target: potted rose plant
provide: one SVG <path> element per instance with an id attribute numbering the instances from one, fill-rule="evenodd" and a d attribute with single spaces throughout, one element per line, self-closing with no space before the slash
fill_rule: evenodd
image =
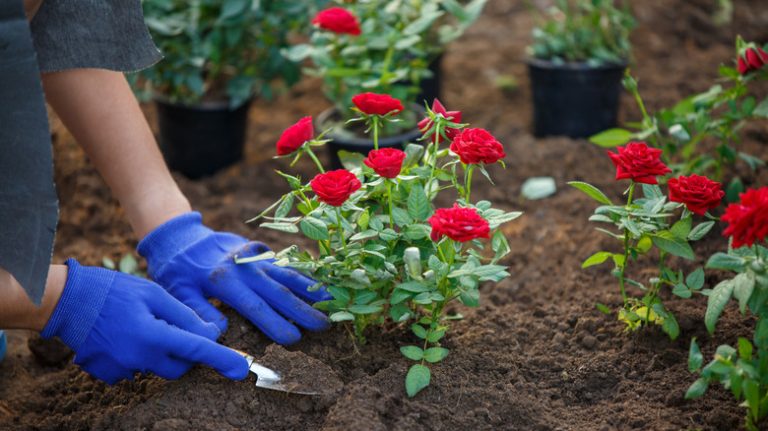
<path id="1" fill-rule="evenodd" d="M 621 78 L 630 56 L 630 32 L 635 23 L 627 4 L 618 7 L 613 0 L 557 0 L 554 7 L 547 10 L 545 18 L 533 31 L 533 41 L 528 50 L 528 62 L 534 110 L 534 132 L 535 136 L 564 135 L 576 138 L 591 136 L 595 133 L 616 126 Z"/>
<path id="2" fill-rule="evenodd" d="M 300 78 L 300 67 L 280 54 L 280 49 L 287 46 L 289 33 L 309 24 L 307 16 L 312 14 L 323 1 L 294 2 L 225 0 L 201 2 L 190 2 L 178 0 L 143 0 L 145 19 L 155 42 L 165 56 L 163 60 L 133 77 L 134 88 L 142 99 L 154 99 L 157 105 L 159 125 L 159 143 L 170 167 L 194 178 L 210 174 L 239 160 L 242 156 L 248 110 L 253 96 L 270 97 L 278 79 L 289 86 Z"/>
<path id="3" fill-rule="evenodd" d="M 317 242 L 317 249 L 311 252 L 293 246 L 281 251 L 252 256 L 236 256 L 238 262 L 275 258 L 277 265 L 291 266 L 318 280 L 317 287 L 325 285 L 333 299 L 315 305 L 329 313 L 330 320 L 345 325 L 356 341 L 364 341 L 367 328 L 395 324 L 409 327 L 416 343 L 404 342 L 400 352 L 414 363 L 407 373 L 405 385 L 408 395 L 413 396 L 429 384 L 431 373 L 428 364 L 442 361 L 450 352 L 440 344 L 455 316 L 446 316 L 448 304 L 458 301 L 470 307 L 478 304 L 480 282 L 496 282 L 508 276 L 505 266 L 498 263 L 511 250 L 499 226 L 518 217 L 520 213 L 493 208 L 491 202 L 471 200 L 473 173 L 479 171 L 487 176 L 486 166 L 501 162 L 505 155 L 502 145 L 489 132 L 453 122 L 440 113 L 428 109 L 424 123 L 423 139 L 431 142 L 428 146 L 410 144 L 403 150 L 378 147 L 380 125 L 396 119 L 400 111 L 361 105 L 353 118 L 367 124 L 375 147 L 348 169 L 326 171 L 313 152 L 328 141 L 315 135 L 311 117 L 305 117 L 284 132 L 277 144 L 277 154 L 297 160 L 306 154 L 314 161 L 319 172 L 309 183 L 287 173 L 281 173 L 292 189 L 255 219 L 264 220 L 259 227 L 300 234 Z M 435 197 L 455 192 L 455 204 L 436 209 Z M 401 103 L 390 96 L 376 95 L 392 104 Z"/>
<path id="4" fill-rule="evenodd" d="M 347 121 L 353 117 L 352 96 L 367 92 L 387 94 L 403 101 L 403 111 L 398 117 L 400 122 L 387 122 L 383 127 L 378 145 L 385 147 L 399 147 L 419 137 L 421 132 L 415 128 L 416 122 L 423 114 L 425 100 L 431 101 L 438 96 L 434 79 L 439 73 L 439 58 L 448 43 L 460 36 L 481 12 L 486 0 L 472 0 L 465 2 L 436 0 L 393 2 L 385 0 L 370 0 L 357 2 L 339 2 L 343 5 L 330 7 L 319 12 L 313 19 L 314 29 L 308 43 L 296 45 L 284 51 L 287 57 L 296 61 L 311 59 L 313 66 L 306 72 L 323 78 L 323 91 L 334 107 L 318 116 L 319 127 L 324 129 L 335 126 L 328 137 L 334 166 L 340 166 L 337 154 L 338 150 L 355 151 L 365 154 L 373 147 L 372 141 L 357 124 L 347 125 Z"/>

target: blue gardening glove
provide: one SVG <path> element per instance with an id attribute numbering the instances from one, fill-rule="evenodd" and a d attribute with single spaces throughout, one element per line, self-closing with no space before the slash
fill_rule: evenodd
<path id="1" fill-rule="evenodd" d="M 248 363 L 242 356 L 214 341 L 221 334 L 216 326 L 201 319 L 190 309 L 175 299 L 155 283 L 144 279 L 100 268 L 82 266 L 70 258 L 66 263 L 69 267 L 66 283 L 61 297 L 41 335 L 45 338 L 57 336 L 75 352 L 74 363 L 93 376 L 111 384 L 123 379 L 132 379 L 135 372 L 151 372 L 161 377 L 177 379 L 197 363 L 206 364 L 228 378 L 240 380 L 248 375 Z"/>
<path id="2" fill-rule="evenodd" d="M 324 289 L 310 292 L 307 288 L 315 284 L 313 280 L 292 269 L 276 266 L 271 259 L 244 264 L 236 264 L 233 258 L 258 255 L 269 250 L 263 243 L 251 242 L 235 234 L 215 232 L 203 225 L 201 215 L 196 212 L 189 212 L 164 223 L 144 238 L 138 245 L 138 252 L 147 259 L 150 276 L 170 293 L 196 311 L 204 320 L 215 323 L 224 332 L 227 324 L 226 318 L 206 299 L 211 297 L 219 299 L 248 319 L 270 338 L 281 344 L 291 344 L 300 340 L 301 334 L 296 325 L 312 331 L 326 330 L 330 324 L 324 314 L 312 307 L 307 303 L 331 299 Z"/>

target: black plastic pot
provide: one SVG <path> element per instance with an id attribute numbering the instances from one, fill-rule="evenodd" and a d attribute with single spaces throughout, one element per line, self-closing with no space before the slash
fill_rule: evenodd
<path id="1" fill-rule="evenodd" d="M 556 135 L 563 135 L 575 138 L 587 137 L 616 126 L 622 79 L 626 64 L 607 65 L 595 67 L 582 63 L 555 64 L 551 62 L 537 59 L 529 59 L 528 63 L 534 109 L 534 135 L 538 137 Z"/>
<path id="2" fill-rule="evenodd" d="M 423 106 L 425 100 L 430 107 L 434 99 L 439 99 L 441 95 L 442 79 L 442 70 L 443 54 L 441 54 L 433 60 L 429 65 L 429 69 L 432 73 L 432 76 L 421 81 L 420 86 L 421 91 L 416 100 L 419 105 Z"/>
<path id="3" fill-rule="evenodd" d="M 366 155 L 370 151 L 374 149 L 374 144 L 372 139 L 357 137 L 350 132 L 333 130 L 325 137 L 330 140 L 326 145 L 329 151 L 332 169 L 339 169 L 343 167 L 339 157 L 339 151 L 355 152 Z M 393 148 L 404 149 L 407 143 L 415 143 L 422 133 L 416 128 L 397 135 L 385 137 L 379 137 L 379 148 Z M 329 122 L 337 115 L 336 109 L 332 108 L 322 112 L 316 119 L 318 130 L 324 130 Z"/>
<path id="4" fill-rule="evenodd" d="M 159 128 L 159 144 L 168 166 L 190 178 L 195 179 L 210 175 L 241 160 L 242 159 L 248 115 L 251 99 L 235 109 L 230 109 L 227 102 L 213 103 L 208 102 L 193 106 L 175 104 L 156 98 Z"/>

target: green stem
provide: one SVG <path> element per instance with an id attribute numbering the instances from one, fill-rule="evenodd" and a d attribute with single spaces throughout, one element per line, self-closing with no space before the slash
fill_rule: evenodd
<path id="1" fill-rule="evenodd" d="M 337 227 L 339 235 L 339 238 L 342 245 L 342 248 L 346 256 L 347 251 L 343 230 L 341 211 L 340 207 L 335 207 L 336 211 L 337 221 Z"/>
<path id="2" fill-rule="evenodd" d="M 389 213 L 389 220 L 390 228 L 394 229 L 393 203 L 392 196 L 391 185 L 392 185 L 390 180 L 389 179 L 385 179 L 386 186 L 387 192 L 388 207 Z"/>
<path id="3" fill-rule="evenodd" d="M 305 145 L 305 150 L 310 157 L 314 162 L 321 173 L 325 173 L 325 171 L 321 163 L 315 154 L 312 150 L 308 145 Z"/>
<path id="4" fill-rule="evenodd" d="M 624 305 L 626 307 L 628 300 L 626 293 L 625 282 L 625 272 L 629 257 L 629 244 L 630 232 L 626 227 L 624 230 L 624 257 L 619 276 L 619 281 L 620 289 Z M 631 205 L 634 192 L 635 185 L 634 180 L 630 185 L 628 194 L 627 207 Z"/>
<path id="5" fill-rule="evenodd" d="M 374 150 L 378 150 L 379 146 L 378 145 L 378 123 L 379 119 L 378 115 L 374 115 L 372 118 L 373 135 L 374 149 Z"/>
<path id="6" fill-rule="evenodd" d="M 660 251 L 659 262 L 659 276 L 660 281 L 654 285 L 648 296 L 649 299 L 647 305 L 646 324 L 650 323 L 651 307 L 653 303 L 657 296 L 663 281 L 661 278 L 663 275 L 665 266 L 664 262 L 666 258 L 666 254 L 664 251 Z"/>
<path id="7" fill-rule="evenodd" d="M 469 164 L 465 169 L 465 189 L 466 193 L 465 198 L 467 205 L 469 205 L 471 201 L 470 202 L 471 188 L 472 176 L 474 168 L 474 164 Z"/>

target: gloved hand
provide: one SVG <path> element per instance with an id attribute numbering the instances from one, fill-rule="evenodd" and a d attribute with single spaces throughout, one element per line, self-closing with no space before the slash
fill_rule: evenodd
<path id="1" fill-rule="evenodd" d="M 41 335 L 45 338 L 57 336 L 75 352 L 75 363 L 91 375 L 111 384 L 123 379 L 132 379 L 135 372 L 150 372 L 168 379 L 177 379 L 197 363 L 206 364 L 228 378 L 239 380 L 248 376 L 248 363 L 242 356 L 214 341 L 221 334 L 216 326 L 199 318 L 193 310 L 180 303 L 155 283 L 136 277 L 100 268 L 81 266 L 72 258 L 65 263 L 69 266 L 66 284 L 61 297 Z"/>
<path id="2" fill-rule="evenodd" d="M 196 212 L 190 212 L 179 216 L 161 225 L 143 239 L 138 246 L 138 252 L 148 260 L 150 276 L 170 293 L 193 309 L 206 321 L 215 323 L 223 332 L 226 328 L 226 319 L 206 298 L 213 297 L 219 299 L 247 318 L 271 339 L 281 344 L 291 344 L 300 340 L 302 334 L 293 323 L 311 331 L 325 330 L 330 325 L 324 314 L 313 308 L 307 303 L 331 299 L 324 289 L 311 292 L 306 289 L 316 283 L 293 269 L 280 267 L 267 260 L 237 265 L 233 258 L 258 255 L 269 250 L 263 243 L 251 242 L 235 234 L 215 232 L 203 225 L 201 215 Z"/>

